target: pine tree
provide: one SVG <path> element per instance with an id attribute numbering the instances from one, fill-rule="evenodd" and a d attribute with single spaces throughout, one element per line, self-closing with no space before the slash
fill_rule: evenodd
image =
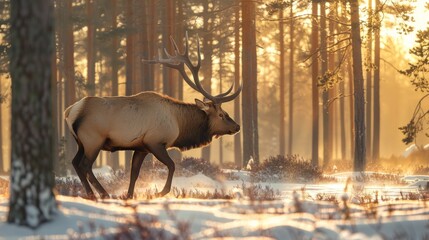
<path id="1" fill-rule="evenodd" d="M 50 1 L 38 0 L 31 1 L 17 0 L 11 2 L 11 38 L 10 72 L 12 79 L 12 144 L 11 177 L 11 189 L 8 222 L 35 228 L 45 221 L 51 220 L 56 209 L 55 198 L 52 190 L 54 186 L 53 164 L 56 158 L 53 149 L 54 133 L 52 129 L 51 80 L 51 64 L 53 47 L 53 8 Z"/>

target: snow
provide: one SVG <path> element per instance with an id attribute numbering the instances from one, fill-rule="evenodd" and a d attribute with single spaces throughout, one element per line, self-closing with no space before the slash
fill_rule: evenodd
<path id="1" fill-rule="evenodd" d="M 429 181 L 429 176 L 427 175 L 410 175 L 408 176 L 404 176 L 401 180 L 407 183 L 412 183 L 420 181 Z"/>
<path id="2" fill-rule="evenodd" d="M 429 236 L 429 208 L 427 202 L 420 200 L 399 200 L 402 193 L 418 193 L 422 187 L 416 183 L 427 184 L 419 175 L 418 181 L 408 185 L 389 186 L 385 185 L 367 185 L 351 183 L 351 187 L 344 191 L 346 183 L 342 182 L 331 184 L 267 183 L 251 183 L 248 172 L 228 170 L 238 176 L 238 180 L 214 180 L 200 173 L 190 177 L 174 177 L 172 186 L 181 189 L 207 191 L 221 190 L 232 193 L 232 200 L 208 199 L 176 198 L 172 193 L 162 198 L 147 200 L 138 199 L 125 201 L 115 199 L 91 201 L 79 197 L 57 196 L 58 210 L 52 220 L 35 229 L 13 225 L 6 223 L 8 208 L 8 199 L 0 197 L 0 240 L 13 239 L 103 239 L 127 229 L 131 231 L 138 229 L 135 216 L 154 231 L 168 239 L 179 235 L 178 239 L 204 239 L 228 237 L 232 238 L 263 239 L 419 239 Z M 247 196 L 242 186 L 251 186 L 260 185 L 261 189 L 271 188 L 279 193 L 274 201 L 265 201 L 253 200 Z M 375 191 L 379 194 L 378 203 L 355 204 L 357 197 L 367 194 L 374 196 Z M 143 192 L 147 188 L 161 188 L 166 179 L 159 179 L 136 190 Z M 324 201 L 317 198 L 322 194 L 336 196 L 336 201 Z M 335 176 L 355 176 L 357 173 L 343 173 Z M 110 171 L 100 171 L 100 174 L 109 174 Z"/>

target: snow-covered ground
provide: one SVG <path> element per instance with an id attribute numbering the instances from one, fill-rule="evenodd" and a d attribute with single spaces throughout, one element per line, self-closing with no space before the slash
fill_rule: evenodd
<path id="1" fill-rule="evenodd" d="M 428 183 L 418 176 L 417 181 L 409 185 L 388 186 L 381 184 L 364 185 L 360 184 L 351 184 L 345 189 L 346 183 L 324 184 L 260 183 L 251 183 L 247 172 L 238 172 L 238 180 L 214 180 L 201 174 L 188 177 L 175 177 L 172 185 L 178 189 L 185 189 L 189 191 L 222 191 L 231 195 L 231 200 L 207 199 L 177 198 L 172 193 L 163 198 L 148 200 L 108 200 L 95 202 L 76 197 L 57 196 L 59 211 L 53 220 L 34 230 L 24 227 L 7 224 L 8 200 L 0 197 L 0 239 L 112 239 L 114 234 L 130 234 L 131 239 L 139 239 L 138 234 L 142 233 L 165 239 L 173 239 L 174 235 L 181 239 L 204 239 L 230 237 L 234 238 L 277 239 L 429 239 L 429 203 L 422 200 L 401 200 L 413 196 L 417 196 Z M 266 189 L 275 191 L 275 201 L 262 201 L 250 199 L 243 191 L 256 184 L 262 190 Z M 162 188 L 165 181 L 161 179 L 137 188 L 137 194 L 145 192 L 147 188 Z M 117 189 L 116 195 L 122 193 L 125 189 Z"/>

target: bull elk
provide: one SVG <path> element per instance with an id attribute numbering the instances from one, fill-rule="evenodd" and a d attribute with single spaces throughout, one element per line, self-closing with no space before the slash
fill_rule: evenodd
<path id="1" fill-rule="evenodd" d="M 205 96 L 204 102 L 195 98 L 195 104 L 187 103 L 153 92 L 144 92 L 131 96 L 91 97 L 85 97 L 67 108 L 64 113 L 67 124 L 78 145 L 78 150 L 72 162 L 76 172 L 87 194 L 87 198 L 96 199 L 95 195 L 90 185 L 91 184 L 99 194 L 101 198 L 109 198 L 110 196 L 97 179 L 92 170 L 92 166 L 101 150 L 109 151 L 134 150 L 131 166 L 130 182 L 126 198 L 133 198 L 135 183 L 138 177 L 143 160 L 147 154 L 151 153 L 168 168 L 168 176 L 164 187 L 158 196 L 163 196 L 170 192 L 175 165 L 167 153 L 168 148 L 177 148 L 184 150 L 200 147 L 209 144 L 214 136 L 218 137 L 227 134 L 235 134 L 240 130 L 240 126 L 230 118 L 228 114 L 221 108 L 221 104 L 235 99 L 241 91 L 241 85 L 231 94 L 233 87 L 221 94 L 214 96 L 208 93 L 201 85 L 198 74 L 201 64 L 199 39 L 197 43 L 197 65 L 192 64 L 189 55 L 188 37 L 186 33 L 185 49 L 181 54 L 173 38 L 170 39 L 174 48 L 174 54 L 170 55 L 164 48 L 167 58 L 159 57 L 153 60 L 143 60 L 152 64 L 158 63 L 170 68 L 177 69 L 189 86 Z M 192 74 L 193 82 L 185 71 L 185 65 Z"/>

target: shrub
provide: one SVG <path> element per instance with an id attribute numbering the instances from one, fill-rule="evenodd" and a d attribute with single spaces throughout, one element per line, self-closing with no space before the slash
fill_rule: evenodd
<path id="1" fill-rule="evenodd" d="M 213 179 L 216 179 L 221 173 L 222 175 L 220 168 L 203 159 L 199 158 L 189 157 L 184 157 L 181 162 L 177 164 L 179 172 L 185 175 L 194 175 L 200 173 L 201 173 Z"/>
<path id="2" fill-rule="evenodd" d="M 252 176 L 258 181 L 286 181 L 305 182 L 309 182 L 313 181 L 318 180 L 322 177 L 322 171 L 317 167 L 312 166 L 310 162 L 301 157 L 297 155 L 290 155 L 286 156 L 278 155 L 274 157 L 272 156 L 270 157 L 252 170 Z"/>

